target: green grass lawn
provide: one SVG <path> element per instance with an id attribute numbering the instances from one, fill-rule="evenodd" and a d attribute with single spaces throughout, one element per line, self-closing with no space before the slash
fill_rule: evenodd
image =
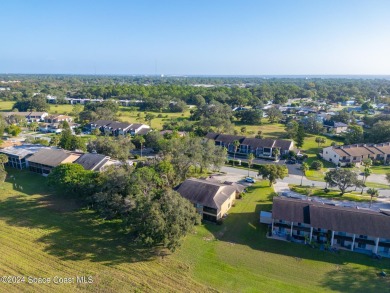
<path id="1" fill-rule="evenodd" d="M 15 102 L 9 101 L 0 101 L 0 112 L 4 112 L 11 111 L 13 107 L 14 103 Z"/>
<path id="2" fill-rule="evenodd" d="M 188 110 L 182 113 L 163 113 L 147 111 L 146 113 L 150 113 L 156 116 L 151 122 L 151 127 L 158 130 L 163 130 L 163 124 L 170 121 L 172 119 L 179 119 L 187 120 L 190 116 L 190 111 Z M 130 111 L 130 108 L 121 106 L 118 113 L 119 119 L 131 123 L 149 123 L 144 119 L 145 115 L 145 112 L 137 111 Z M 156 118 L 160 114 L 163 116 L 160 118 Z M 140 117 L 137 117 L 137 114 L 141 114 Z"/>
<path id="3" fill-rule="evenodd" d="M 183 244 L 175 253 L 163 257 L 151 249 L 145 249 L 137 246 L 131 237 L 123 233 L 121 224 L 115 221 L 101 221 L 93 211 L 81 209 L 76 200 L 60 198 L 47 191 L 45 178 L 28 172 L 12 171 L 17 180 L 9 180 L 0 186 L 0 248 L 2 252 L 0 267 L 1 275 L 18 275 L 44 277 L 62 276 L 66 277 L 93 276 L 93 284 L 72 284 L 68 285 L 40 284 L 29 285 L 23 284 L 11 286 L 0 284 L 0 292 L 83 292 L 87 291 L 100 292 L 217 292 L 324 292 L 332 290 L 346 292 L 386 292 L 390 285 L 390 279 L 378 278 L 377 273 L 383 269 L 390 274 L 390 260 L 375 261 L 364 255 L 342 251 L 338 255 L 304 246 L 265 238 L 267 227 L 258 223 L 260 210 L 271 210 L 270 188 L 267 182 L 257 182 L 232 210 L 222 226 L 209 224 L 196 227 L 195 231 L 184 239 Z"/>
<path id="4" fill-rule="evenodd" d="M 370 196 L 369 196 L 365 193 L 364 192 L 362 196 L 360 189 L 356 190 L 358 191 L 348 192 L 341 196 L 339 190 L 336 190 L 332 189 L 328 192 L 326 193 L 323 188 L 314 188 L 310 186 L 290 185 L 289 186 L 292 191 L 303 194 L 311 196 L 318 196 L 330 199 L 339 200 L 346 200 L 355 201 L 359 202 L 370 201 Z M 373 202 L 377 199 L 373 198 Z"/>
<path id="5" fill-rule="evenodd" d="M 285 129 L 285 125 L 276 123 L 272 124 L 269 123 L 268 120 L 263 119 L 262 124 L 260 125 L 249 125 L 243 124 L 239 122 L 238 121 L 234 122 L 234 129 L 238 131 L 240 136 L 241 135 L 247 136 L 249 137 L 253 137 L 257 135 L 258 131 L 262 131 L 262 135 L 266 138 L 281 139 L 286 135 Z M 242 127 L 246 127 L 246 131 L 245 133 L 241 133 L 241 129 Z"/>
<path id="6" fill-rule="evenodd" d="M 374 174 L 386 174 L 390 173 L 390 166 L 372 166 L 371 169 Z"/>

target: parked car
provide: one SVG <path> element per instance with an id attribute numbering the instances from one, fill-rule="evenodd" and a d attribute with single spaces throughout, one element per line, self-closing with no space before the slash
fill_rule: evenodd
<path id="1" fill-rule="evenodd" d="M 251 177 L 246 177 L 245 180 L 245 182 L 251 183 L 255 183 L 255 180 Z"/>
<path id="2" fill-rule="evenodd" d="M 293 159 L 288 159 L 290 160 L 286 160 L 286 164 L 296 164 L 297 161 Z"/>

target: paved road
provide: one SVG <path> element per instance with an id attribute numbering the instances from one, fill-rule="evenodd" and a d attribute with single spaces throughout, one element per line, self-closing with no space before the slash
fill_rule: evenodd
<path id="1" fill-rule="evenodd" d="M 281 188 L 285 188 L 288 187 L 288 184 L 293 184 L 297 185 L 301 184 L 301 179 L 303 185 L 317 187 L 326 188 L 326 183 L 324 182 L 309 180 L 305 177 L 302 178 L 302 176 L 288 174 L 290 175 L 282 180 L 277 180 L 278 183 L 282 182 L 283 184 Z M 248 171 L 243 169 L 223 166 L 220 171 L 230 174 L 235 174 L 239 176 L 248 176 Z M 377 200 L 383 202 L 390 202 L 390 189 L 378 189 L 380 195 Z M 256 177 L 257 172 L 251 171 L 249 173 L 251 177 Z M 279 190 L 275 192 L 282 191 L 283 190 Z M 366 191 L 369 188 L 365 188 Z M 353 190 L 355 189 L 350 189 Z"/>

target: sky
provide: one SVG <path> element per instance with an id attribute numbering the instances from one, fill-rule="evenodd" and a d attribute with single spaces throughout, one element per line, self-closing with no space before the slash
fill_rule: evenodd
<path id="1" fill-rule="evenodd" d="M 107 0 L 59 0 L 55 1 L 29 0 L 0 0 L 0 73 L 101 74 L 227 75 L 390 75 L 390 0 L 384 0 L 278 0 L 238 0 L 234 1 L 224 0 L 141 0 L 135 1 Z"/>

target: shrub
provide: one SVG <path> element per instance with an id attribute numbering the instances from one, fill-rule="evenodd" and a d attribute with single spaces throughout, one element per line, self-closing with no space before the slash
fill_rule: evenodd
<path id="1" fill-rule="evenodd" d="M 163 115 L 161 113 L 157 115 L 157 118 L 163 118 Z"/>
<path id="2" fill-rule="evenodd" d="M 323 163 L 321 161 L 317 160 L 313 161 L 310 167 L 311 169 L 316 170 L 321 170 L 323 167 Z"/>

